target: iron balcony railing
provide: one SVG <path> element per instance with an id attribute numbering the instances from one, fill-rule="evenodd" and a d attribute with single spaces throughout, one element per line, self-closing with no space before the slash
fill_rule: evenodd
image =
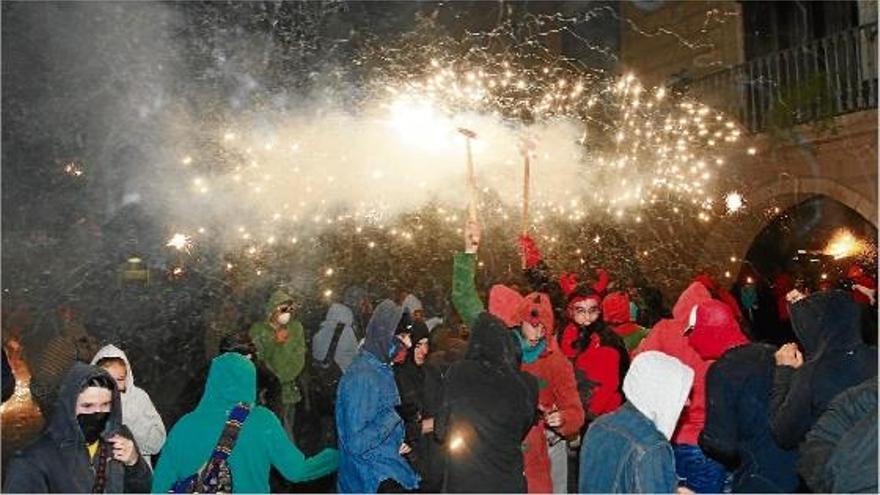
<path id="1" fill-rule="evenodd" d="M 826 119 L 834 116 L 877 107 L 878 90 L 877 41 L 877 22 L 862 25 L 755 59 L 743 64 L 707 75 L 688 84 L 686 92 L 704 102 L 737 117 L 750 132 L 762 132 L 772 126 L 783 127 Z"/>

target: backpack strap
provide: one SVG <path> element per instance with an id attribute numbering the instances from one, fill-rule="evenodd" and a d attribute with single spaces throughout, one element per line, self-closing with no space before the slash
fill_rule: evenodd
<path id="1" fill-rule="evenodd" d="M 218 459 L 220 460 L 227 459 L 235 445 L 242 425 L 248 416 L 250 411 L 250 406 L 246 403 L 240 402 L 231 410 L 217 444 L 211 455 L 211 459 Z"/>
<path id="2" fill-rule="evenodd" d="M 345 328 L 345 324 L 340 322 L 336 326 L 334 330 L 334 334 L 327 352 L 325 356 L 321 361 L 321 365 L 325 368 L 329 366 L 330 362 L 335 356 L 336 351 L 342 332 Z"/>

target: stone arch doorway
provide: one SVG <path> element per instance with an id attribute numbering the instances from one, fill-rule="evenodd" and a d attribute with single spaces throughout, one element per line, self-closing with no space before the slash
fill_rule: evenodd
<path id="1" fill-rule="evenodd" d="M 757 236 L 777 219 L 791 209 L 816 198 L 824 198 L 849 209 L 874 229 L 874 240 L 875 246 L 878 221 L 877 203 L 875 199 L 865 197 L 856 191 L 828 178 L 815 177 L 776 181 L 745 195 L 747 203 L 746 212 L 728 217 L 721 221 L 712 229 L 701 250 L 702 266 L 709 267 L 718 274 L 726 273 L 739 274 L 742 262 Z"/>

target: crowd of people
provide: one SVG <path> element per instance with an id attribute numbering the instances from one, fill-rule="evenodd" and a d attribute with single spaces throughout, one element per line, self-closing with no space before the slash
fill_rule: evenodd
<path id="1" fill-rule="evenodd" d="M 365 290 L 352 286 L 328 308 L 324 321 L 309 332 L 298 319 L 296 298 L 278 289 L 269 296 L 262 319 L 247 328 L 227 328 L 212 346 L 211 359 L 197 405 L 168 429 L 146 390 L 135 385 L 133 369 L 124 351 L 114 345 L 51 348 L 71 365 L 65 370 L 50 369 L 51 381 L 35 380 L 36 391 L 51 399 L 45 430 L 10 461 L 5 473 L 4 492 L 267 492 L 279 489 L 278 477 L 297 484 L 335 475 L 335 490 L 342 493 L 413 492 L 598 493 L 877 492 L 877 349 L 865 343 L 864 326 L 876 312 L 876 281 L 863 270 L 850 272 L 859 279 L 847 290 L 825 287 L 813 293 L 779 282 L 787 290 L 781 301 L 793 338 L 773 343 L 755 340 L 754 293 L 746 284 L 734 295 L 701 272 L 682 293 L 668 316 L 647 326 L 639 325 L 639 294 L 614 284 L 613 275 L 599 268 L 593 281 L 571 273 L 556 275 L 528 235 L 519 241 L 527 287 L 495 283 L 484 295 L 477 287 L 480 226 L 467 223 L 463 251 L 454 257 L 450 299 L 458 320 L 430 318 L 414 293 L 375 302 Z M 9 390 L 4 356 L 4 401 Z"/>

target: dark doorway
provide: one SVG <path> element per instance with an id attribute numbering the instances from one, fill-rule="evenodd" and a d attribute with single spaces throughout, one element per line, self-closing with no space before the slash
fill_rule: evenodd
<path id="1" fill-rule="evenodd" d="M 792 288 L 807 291 L 837 289 L 852 290 L 852 280 L 846 276 L 848 271 L 855 265 L 874 278 L 877 268 L 877 228 L 858 213 L 834 199 L 819 195 L 804 201 L 780 213 L 755 238 L 747 254 L 745 264 L 737 285 L 742 300 L 757 297 L 757 302 L 750 313 L 754 335 L 757 339 L 777 344 L 793 341 L 793 337 L 783 296 Z M 877 342 L 876 305 L 865 307 L 864 332 L 867 340 L 873 344 Z M 850 234 L 856 248 L 845 256 L 832 256 L 831 243 L 846 232 Z M 744 290 L 750 284 L 754 287 Z"/>

